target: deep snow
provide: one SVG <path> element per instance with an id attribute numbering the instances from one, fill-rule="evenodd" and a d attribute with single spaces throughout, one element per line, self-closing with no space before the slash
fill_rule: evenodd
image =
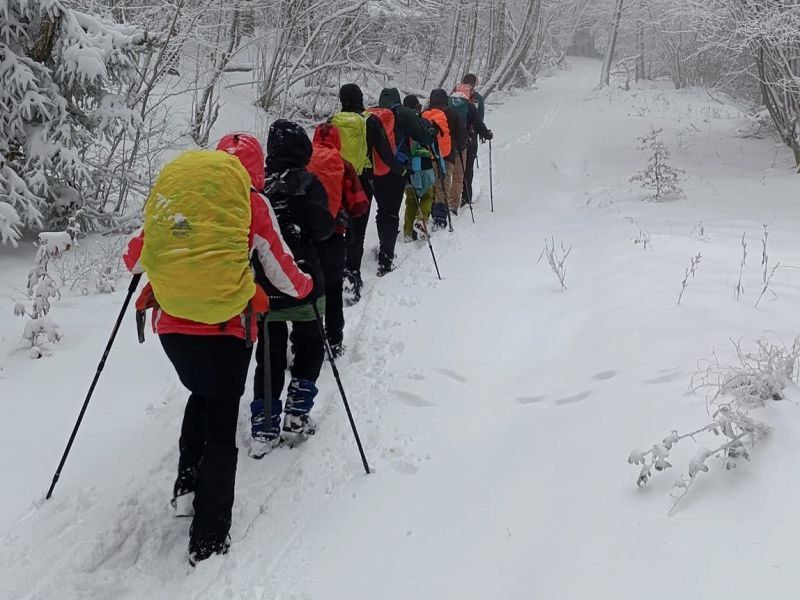
<path id="1" fill-rule="evenodd" d="M 267 599 L 602 598 L 792 598 L 800 582 L 792 557 L 800 524 L 795 457 L 800 449 L 799 395 L 758 412 L 776 431 L 753 451 L 753 462 L 731 473 L 715 466 L 698 481 L 675 516 L 668 517 L 670 487 L 694 451 L 689 443 L 674 453 L 674 471 L 658 475 L 645 490 L 635 488 L 636 470 L 625 462 L 630 449 L 706 423 L 706 399 L 685 391 L 697 360 L 717 353 L 723 362 L 734 359 L 730 338 L 765 335 L 788 342 L 798 333 L 795 307 L 800 299 L 800 273 L 790 268 L 778 270 L 772 289 L 757 310 L 761 224 L 770 223 L 770 259 L 799 266 L 797 184 L 787 153 L 773 141 L 741 137 L 745 115 L 697 90 L 676 92 L 659 83 L 625 91 L 592 92 L 600 64 L 578 60 L 571 69 L 492 109 L 486 119 L 494 132 L 495 214 L 489 213 L 488 148 L 481 148 L 475 226 L 464 213 L 455 222 L 456 232 L 433 238 L 444 281 L 437 282 L 427 247 L 400 243 L 397 272 L 377 281 L 369 251 L 367 290 L 360 305 L 348 311 L 347 352 L 340 368 L 375 474 L 364 476 L 330 372 L 322 375 L 319 434 L 297 450 L 281 449 L 258 463 L 240 452 L 231 554 L 190 569 L 185 560 L 188 522 L 171 518 L 168 507 L 184 393 L 152 334 L 143 348 L 136 343 L 132 315 L 128 316 L 53 499 L 41 502 L 123 296 L 65 297 L 52 311 L 66 335 L 50 357 L 35 362 L 14 349 L 23 323 L 11 315 L 13 287 L 23 287 L 29 255 L 2 250 L 0 293 L 0 466 L 0 599 L 127 599 L 210 598 Z M 661 126 L 677 166 L 686 169 L 686 199 L 656 204 L 644 201 L 627 179 L 647 162 L 634 138 Z M 572 246 L 564 294 L 539 256 L 548 236 Z M 743 300 L 734 299 L 742 233 L 746 233 L 750 252 Z M 680 306 L 676 302 L 685 268 L 699 251 L 704 259 Z M 638 231 L 633 219 L 651 233 L 652 251 L 633 243 Z M 247 396 L 243 399 L 239 445 L 246 444 Z M 692 234 L 701 220 L 709 239 Z"/>

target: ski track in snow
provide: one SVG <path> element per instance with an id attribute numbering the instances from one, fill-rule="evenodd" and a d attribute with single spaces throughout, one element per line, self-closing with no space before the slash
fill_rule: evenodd
<path id="1" fill-rule="evenodd" d="M 53 309 L 67 335 L 51 358 L 28 362 L 18 351 L 1 360 L 0 399 L 15 398 L 14 409 L 2 427 L 4 483 L 14 492 L 0 500 L 0 599 L 212 599 L 274 600 L 495 598 L 556 600 L 617 599 L 792 597 L 800 583 L 792 558 L 800 520 L 792 508 L 800 498 L 793 457 L 800 448 L 797 398 L 758 415 L 777 427 L 774 438 L 753 451 L 753 461 L 730 474 L 716 468 L 699 480 L 675 517 L 666 518 L 670 486 L 694 451 L 689 445 L 676 452 L 675 472 L 658 476 L 642 491 L 625 459 L 631 448 L 707 422 L 705 397 L 685 393 L 698 359 L 716 352 L 730 360 L 730 340 L 769 331 L 789 343 L 796 330 L 800 289 L 795 271 L 781 271 L 773 284 L 777 294 L 755 311 L 750 296 L 758 287 L 757 249 L 762 222 L 771 222 L 770 254 L 786 264 L 800 264 L 795 177 L 772 168 L 771 142 L 736 138 L 742 115 L 733 107 L 718 108 L 700 91 L 673 92 L 658 84 L 644 90 L 592 92 L 600 64 L 577 60 L 571 70 L 541 81 L 537 91 L 513 96 L 486 117 L 497 136 L 493 156 L 496 213 L 489 213 L 488 148 L 482 145 L 476 181 L 475 226 L 463 210 L 452 233 L 441 232 L 432 239 L 444 280 L 437 280 L 426 244 L 398 242 L 397 271 L 379 281 L 374 274 L 374 227 L 369 232 L 363 301 L 346 311 L 346 353 L 338 365 L 374 474 L 365 476 L 331 372 L 324 368 L 316 410 L 319 433 L 295 449 L 282 447 L 258 462 L 246 456 L 249 394 L 241 404 L 237 485 L 231 552 L 191 569 L 186 562 L 189 520 L 172 518 L 168 503 L 177 457 L 177 437 L 185 396 L 153 335 L 139 348 L 127 321 L 52 501 L 35 500 L 49 480 L 122 295 L 67 299 Z M 663 126 L 677 165 L 687 170 L 687 199 L 663 204 L 646 203 L 627 180 L 646 161 L 634 141 L 652 124 Z M 544 239 L 551 236 L 574 247 L 563 295 L 545 264 L 536 264 Z M 746 274 L 747 299 L 737 303 L 732 296 L 743 232 L 747 232 L 752 262 Z M 0 343 L 11 352 L 20 323 L 7 317 L 12 291 L 0 293 Z M 699 250 L 704 260 L 680 307 L 675 304 L 685 266 Z M 632 218 L 651 233 L 653 250 L 641 251 Z M 1 256 L 16 282 L 24 280 L 26 263 Z M 693 238 L 692 230 L 702 219 L 711 241 Z"/>

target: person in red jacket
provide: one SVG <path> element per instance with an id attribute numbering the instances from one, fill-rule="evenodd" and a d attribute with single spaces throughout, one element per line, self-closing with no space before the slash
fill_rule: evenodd
<path id="1" fill-rule="evenodd" d="M 358 218 L 367 213 L 369 209 L 369 201 L 363 189 L 354 167 L 341 157 L 341 142 L 339 130 L 328 122 L 317 126 L 314 134 L 312 156 L 306 170 L 317 176 L 326 190 L 331 215 L 336 219 L 336 231 L 328 240 L 318 243 L 320 259 L 325 279 L 325 328 L 328 341 L 335 357 L 341 356 L 344 350 L 343 341 L 344 318 L 343 309 L 343 286 L 346 254 L 345 237 L 347 226 L 350 219 Z"/>
<path id="2" fill-rule="evenodd" d="M 182 382 L 191 392 L 185 410 L 179 441 L 178 473 L 173 490 L 173 505 L 178 516 L 194 516 L 190 530 L 189 558 L 192 565 L 215 554 L 223 554 L 228 550 L 237 459 L 236 434 L 240 399 L 244 391 L 252 349 L 252 341 L 257 337 L 257 323 L 250 309 L 222 324 L 207 324 L 176 317 L 161 309 L 153 297 L 149 303 L 153 309 L 152 326 Z M 264 186 L 263 151 L 257 139 L 245 134 L 225 135 L 217 149 L 237 157 L 250 175 L 252 189 L 249 200 L 251 212 L 248 242 L 250 251 L 257 250 L 258 259 L 268 279 L 281 291 L 295 298 L 306 297 L 314 287 L 312 278 L 300 270 L 283 239 L 268 201 L 258 191 Z M 123 260 L 133 273 L 142 273 L 140 260 L 147 230 L 143 230 L 130 241 Z M 210 203 L 218 198 L 203 198 Z M 213 261 L 215 256 L 209 255 L 206 260 Z M 213 181 L 214 174 L 205 175 Z"/>

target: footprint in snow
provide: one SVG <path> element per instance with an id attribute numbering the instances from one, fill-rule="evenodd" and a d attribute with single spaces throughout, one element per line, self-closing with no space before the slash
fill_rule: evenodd
<path id="1" fill-rule="evenodd" d="M 434 404 L 415 394 L 399 390 L 393 390 L 391 393 L 400 401 L 407 405 L 415 407 L 427 407 L 434 406 Z"/>
<path id="2" fill-rule="evenodd" d="M 620 372 L 613 370 L 603 371 L 598 373 L 593 376 L 593 379 L 599 381 L 608 380 L 614 378 Z"/>
<path id="3" fill-rule="evenodd" d="M 646 383 L 651 384 L 661 384 L 668 383 L 682 379 L 684 377 L 684 373 L 680 370 L 678 370 L 647 380 Z"/>
<path id="4" fill-rule="evenodd" d="M 533 404 L 538 403 L 544 400 L 546 396 L 525 396 L 521 397 L 515 398 L 515 402 L 522 405 Z"/>
<path id="5" fill-rule="evenodd" d="M 392 467 L 401 475 L 412 475 L 418 472 L 418 468 L 416 465 L 409 461 L 405 460 L 399 460 L 392 463 Z"/>
<path id="6" fill-rule="evenodd" d="M 467 378 L 452 370 L 444 368 L 435 369 L 437 372 L 450 378 L 460 383 L 465 383 L 468 381 Z"/>
<path id="7" fill-rule="evenodd" d="M 555 405 L 561 406 L 576 403 L 582 401 L 591 396 L 592 392 L 590 391 L 586 391 L 575 395 L 555 400 Z"/>

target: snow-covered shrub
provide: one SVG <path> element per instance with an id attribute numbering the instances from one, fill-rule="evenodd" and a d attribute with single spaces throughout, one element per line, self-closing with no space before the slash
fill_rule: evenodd
<path id="1" fill-rule="evenodd" d="M 60 298 L 59 286 L 48 271 L 51 260 L 64 254 L 72 248 L 79 230 L 74 220 L 67 231 L 40 233 L 37 244 L 37 250 L 33 266 L 29 272 L 26 290 L 27 300 L 15 304 L 14 315 L 28 318 L 22 336 L 29 344 L 31 358 L 40 358 L 44 353 L 42 346 L 45 342 L 54 343 L 61 339 L 61 333 L 58 326 L 49 315 L 51 308 L 51 299 Z"/>
<path id="2" fill-rule="evenodd" d="M 48 226 L 65 227 L 86 190 L 95 186 L 92 170 L 85 160 L 87 151 L 101 139 L 120 129 L 135 126 L 137 117 L 124 102 L 115 102 L 114 89 L 135 78 L 135 56 L 145 39 L 144 33 L 134 28 L 109 22 L 72 9 L 58 0 L 6 0 L 0 11 L 0 185 L 0 241 L 16 244 L 22 228 Z"/>
<path id="3" fill-rule="evenodd" d="M 91 243 L 85 241 L 70 252 L 61 254 L 55 257 L 50 264 L 50 272 L 61 285 L 71 291 L 79 291 L 83 296 L 93 292 L 100 293 L 111 293 L 115 291 L 117 282 L 126 271 L 122 259 L 126 241 L 126 236 L 110 236 Z"/>
<path id="4" fill-rule="evenodd" d="M 736 468 L 741 459 L 750 461 L 750 451 L 756 442 L 771 433 L 771 428 L 751 415 L 749 410 L 766 406 L 768 402 L 782 399 L 784 390 L 789 383 L 797 380 L 800 357 L 800 337 L 789 348 L 761 339 L 754 340 L 754 351 L 744 352 L 741 341 L 735 344 L 739 364 L 722 366 L 716 359 L 711 361 L 692 377 L 691 390 L 708 389 L 711 422 L 696 430 L 682 434 L 674 430 L 661 441 L 656 443 L 648 450 L 634 449 L 628 457 L 629 464 L 640 466 L 637 483 L 640 487 L 646 485 L 655 472 L 662 472 L 672 467 L 668 459 L 675 446 L 684 440 L 690 439 L 699 444 L 701 436 L 716 440 L 710 447 L 700 446 L 687 466 L 687 471 L 675 482 L 673 496 L 674 502 L 668 514 L 673 514 L 694 483 L 700 473 L 709 472 L 708 459 L 715 458 L 729 470 Z"/>
<path id="5" fill-rule="evenodd" d="M 651 128 L 651 133 L 638 139 L 640 143 L 639 149 L 650 153 L 647 167 L 632 177 L 629 181 L 640 183 L 642 188 L 653 191 L 651 198 L 656 201 L 672 198 L 678 198 L 683 197 L 684 193 L 680 183 L 685 171 L 671 166 L 670 161 L 670 152 L 661 137 L 662 129 Z"/>
<path id="6" fill-rule="evenodd" d="M 562 292 L 566 291 L 566 260 L 571 252 L 572 247 L 567 248 L 562 239 L 559 249 L 556 245 L 553 236 L 549 240 L 545 238 L 545 246 L 537 262 L 541 262 L 542 258 L 546 257 L 551 270 L 559 282 Z"/>

